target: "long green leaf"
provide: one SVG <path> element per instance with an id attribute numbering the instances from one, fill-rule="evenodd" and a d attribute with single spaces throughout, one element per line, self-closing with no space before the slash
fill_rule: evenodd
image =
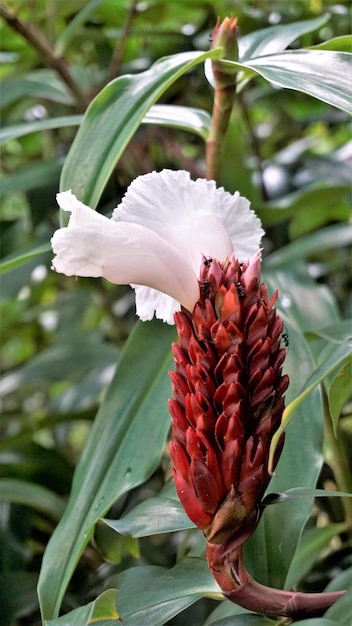
<path id="1" fill-rule="evenodd" d="M 350 245 L 352 241 L 352 225 L 343 223 L 345 224 L 335 224 L 315 232 L 289 244 L 283 248 L 273 253 L 265 260 L 266 266 L 279 268 L 285 265 L 290 265 L 318 251 Z"/>
<path id="2" fill-rule="evenodd" d="M 92 535 L 97 519 L 105 514 L 117 498 L 126 491 L 145 481 L 159 463 L 169 425 L 167 402 L 170 390 L 167 372 L 172 366 L 170 344 L 174 337 L 175 329 L 154 321 L 147 323 L 138 323 L 128 339 L 113 380 L 98 413 L 75 473 L 70 499 L 65 513 L 51 539 L 44 556 L 38 588 L 43 619 L 50 619 L 57 616 L 65 590 L 81 554 Z"/>
<path id="3" fill-rule="evenodd" d="M 107 527 L 113 531 L 130 536 L 135 538 L 193 528 L 194 524 L 190 521 L 178 499 L 167 498 L 159 496 L 149 499 L 139 504 L 129 513 L 118 520 L 102 519 L 99 521 L 96 533 L 96 539 L 99 544 L 99 534 Z M 101 531 L 99 529 L 100 525 Z"/>
<path id="4" fill-rule="evenodd" d="M 88 108 L 64 165 L 60 183 L 61 191 L 71 189 L 80 200 L 95 208 L 110 175 L 129 141 L 141 123 L 147 112 L 173 82 L 196 65 L 205 61 L 205 59 L 219 56 L 221 49 L 208 52 L 186 52 L 161 59 L 146 71 L 137 75 L 122 76 L 108 84 L 93 101 Z"/>
<path id="5" fill-rule="evenodd" d="M 153 124 L 171 127 L 193 132 L 201 136 L 205 141 L 208 135 L 211 119 L 209 114 L 205 111 L 196 108 L 171 105 L 154 105 L 146 114 L 141 123 L 146 124 Z M 41 120 L 4 127 L 0 132 L 0 146 L 8 141 L 35 132 L 41 132 L 45 130 L 70 126 L 79 126 L 83 119 L 83 115 L 75 115 Z M 1 193 L 5 193 L 4 189 Z"/>
<path id="6" fill-rule="evenodd" d="M 211 118 L 209 114 L 205 111 L 197 108 L 172 105 L 154 105 L 146 114 L 141 123 L 161 125 L 179 129 L 196 133 L 206 141 L 210 130 Z"/>
<path id="7" fill-rule="evenodd" d="M 57 118 L 52 118 L 27 122 L 23 124 L 12 125 L 1 129 L 0 132 L 0 145 L 4 144 L 8 141 L 35 132 L 41 132 L 46 130 L 79 125 L 82 120 L 82 115 L 73 115 L 71 116 L 65 116 Z"/>
<path id="8" fill-rule="evenodd" d="M 319 528 L 315 527 L 305 530 L 293 560 L 292 560 L 286 583 L 289 589 L 293 589 L 299 582 L 310 570 L 323 550 L 328 546 L 331 541 L 341 533 L 348 530 L 348 523 L 341 523 L 339 524 L 328 524 L 327 526 Z"/>
<path id="9" fill-rule="evenodd" d="M 342 368 L 349 359 L 352 351 L 352 341 L 349 340 L 337 346 L 327 360 L 315 370 L 303 387 L 299 394 L 286 408 L 283 414 L 281 424 L 274 436 L 271 443 L 269 459 L 269 466 L 271 468 L 276 447 L 281 436 L 301 402 L 306 399 L 317 386 L 330 374 L 338 369 Z"/>
<path id="10" fill-rule="evenodd" d="M 279 588 L 284 587 L 287 574 L 302 531 L 311 511 L 313 498 L 303 498 L 289 501 L 283 505 L 266 507 L 259 525 L 254 534 L 243 546 L 248 570 L 255 579 L 264 584 Z M 304 402 L 289 425 L 282 454 L 268 488 L 268 493 L 279 493 L 295 487 L 314 489 L 323 461 L 323 432 L 321 415 L 322 409 L 320 394 L 315 390 Z M 313 363 L 303 335 L 292 326 L 289 321 L 284 320 L 291 340 L 285 363 L 285 371 L 290 375 L 290 384 L 287 395 L 287 403 L 296 396 L 313 370 Z"/>
<path id="11" fill-rule="evenodd" d="M 48 243 L 37 247 L 27 252 L 20 255 L 15 256 L 11 255 L 11 257 L 3 259 L 0 264 L 0 275 L 7 272 L 11 271 L 24 264 L 30 261 L 35 257 L 43 255 L 51 250 L 50 244 Z"/>
<path id="12" fill-rule="evenodd" d="M 352 497 L 352 494 L 345 492 L 336 491 L 332 490 L 318 489 L 308 489 L 300 487 L 296 487 L 280 493 L 268 493 L 261 504 L 266 506 L 286 502 L 293 499 L 324 497 Z"/>
<path id="13" fill-rule="evenodd" d="M 220 590 L 208 569 L 205 559 L 193 558 L 189 557 L 184 559 L 171 569 L 166 569 L 161 567 L 149 566 L 132 568 L 124 573 L 118 580 L 118 587 L 119 591 L 116 602 L 117 610 L 121 616 L 124 626 L 145 626 L 149 624 L 155 626 L 161 626 L 182 610 L 204 596 L 222 597 Z"/>
<path id="14" fill-rule="evenodd" d="M 329 14 L 324 14 L 316 18 L 291 23 L 277 25 L 262 29 L 257 30 L 242 37 L 239 37 L 239 59 L 241 63 L 253 59 L 257 57 L 281 52 L 287 48 L 292 42 L 302 35 L 311 32 L 325 24 L 329 19 Z"/>
<path id="15" fill-rule="evenodd" d="M 0 108 L 2 109 L 9 106 L 15 102 L 27 97 L 38 98 L 56 102 L 70 106 L 74 104 L 74 100 L 69 90 L 54 70 L 46 69 L 38 69 L 20 76 L 11 76 L 4 78 L 1 83 L 0 96 Z"/>
<path id="16" fill-rule="evenodd" d="M 222 61 L 226 66 L 255 73 L 277 86 L 302 92 L 352 114 L 351 93 L 350 80 L 352 55 L 348 53 L 323 50 L 304 49 L 262 56 L 240 63 L 229 61 Z"/>
<path id="17" fill-rule="evenodd" d="M 162 626 L 170 619 L 204 596 L 209 596 L 221 599 L 222 595 L 214 579 L 209 572 L 205 559 L 189 557 L 180 562 L 174 567 L 170 569 L 154 566 L 143 566 L 131 568 L 119 576 L 117 582 L 118 591 L 115 602 L 117 611 L 114 619 L 101 619 L 96 623 L 100 626 L 116 626 L 121 623 L 125 626 Z M 76 610 L 63 617 L 45 622 L 45 626 L 87 626 L 94 623 L 95 617 L 99 613 L 111 611 L 111 600 L 117 592 L 111 589 L 107 593 L 103 594 L 91 604 Z M 122 616 L 119 622 L 116 614 Z"/>
<path id="18" fill-rule="evenodd" d="M 78 29 L 89 17 L 94 10 L 102 4 L 103 4 L 105 0 L 90 0 L 85 3 L 82 9 L 77 11 L 77 12 L 74 16 L 69 22 L 67 26 L 56 42 L 55 49 L 57 56 L 64 56 L 65 52 L 72 41 L 77 37 L 77 33 Z"/>
<path id="19" fill-rule="evenodd" d="M 41 511 L 49 515 L 55 520 L 59 520 L 65 509 L 65 503 L 59 496 L 47 488 L 37 484 L 13 478 L 2 478 L 0 481 L 0 501 L 5 501 L 25 505 Z"/>
<path id="20" fill-rule="evenodd" d="M 346 591 L 346 592 L 339 600 L 330 607 L 326 613 L 326 618 L 331 619 L 334 624 L 338 624 L 340 626 L 350 626 L 351 622 L 352 591 L 352 587 Z"/>

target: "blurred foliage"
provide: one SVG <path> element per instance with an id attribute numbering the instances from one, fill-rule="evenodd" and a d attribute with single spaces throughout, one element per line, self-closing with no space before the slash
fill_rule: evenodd
<path id="1" fill-rule="evenodd" d="M 289 49 L 308 48 L 336 38 L 332 50 L 349 51 L 350 5 L 349 0 L 193 0 L 146 1 L 120 0 L 8 0 L 2 5 L 28 27 L 24 38 L 13 23 L 1 22 L 1 108 L 2 112 L 1 207 L 1 329 L 0 520 L 0 605 L 3 626 L 36 626 L 40 621 L 36 587 L 42 556 L 71 491 L 72 478 L 93 419 L 115 371 L 116 362 L 128 364 L 121 398 L 137 395 L 134 371 L 138 363 L 137 381 L 149 364 L 131 359 L 123 349 L 135 324 L 134 297 L 129 287 L 118 287 L 96 279 L 72 279 L 51 272 L 48 242 L 60 219 L 55 200 L 63 165 L 87 105 L 114 77 L 145 71 L 161 57 L 194 50 L 206 50 L 217 16 L 238 15 L 241 37 L 265 27 L 328 16 L 323 25 L 295 39 Z M 304 359 L 318 366 L 340 339 L 334 329 L 340 326 L 348 332 L 351 311 L 350 202 L 351 150 L 350 119 L 346 113 L 298 91 L 279 89 L 257 76 L 240 92 L 232 115 L 224 159 L 223 184 L 228 191 L 238 190 L 250 199 L 265 228 L 264 267 L 270 288 L 280 287 L 279 303 L 290 333 L 289 366 L 303 384 L 311 371 L 302 364 Z M 204 550 L 200 536 L 177 519 L 175 525 L 151 535 L 107 535 L 99 522 L 95 541 L 87 543 L 63 602 L 64 613 L 87 604 L 109 587 L 121 588 L 121 612 L 131 594 L 137 595 L 150 577 L 155 589 L 165 588 L 168 568 L 177 568 L 176 578 L 189 586 L 188 595 L 169 601 L 170 610 L 142 624 L 207 624 L 265 624 L 273 621 L 235 621 L 239 608 L 219 600 L 202 564 L 195 561 Z M 352 573 L 350 504 L 341 498 L 317 498 L 285 584 L 319 592 L 340 577 L 342 585 L 351 585 Z M 204 140 L 199 134 L 156 124 L 142 124 L 128 143 L 101 196 L 99 208 L 107 216 L 120 200 L 129 182 L 140 174 L 165 167 L 188 170 L 193 177 L 204 176 Z M 328 416 L 325 420 L 324 446 L 316 443 L 318 486 L 346 490 L 351 487 L 352 407 L 348 388 L 351 372 L 342 365 L 343 391 L 335 375 L 325 381 L 323 406 L 327 417 L 331 411 L 338 440 Z M 167 428 L 166 401 L 161 393 L 163 405 L 157 411 L 163 415 L 158 444 L 141 428 L 141 445 L 156 456 L 139 482 L 122 485 L 116 502 L 106 513 L 115 520 L 166 489 L 167 498 L 175 498 L 168 485 L 169 462 L 164 445 Z M 211 113 L 213 92 L 205 77 L 202 63 L 171 84 L 159 100 L 161 104 L 194 107 Z M 171 365 L 164 354 L 173 331 L 166 328 L 154 377 Z M 310 407 L 318 410 L 312 428 L 320 442 L 322 415 L 315 399 Z M 93 615 L 107 615 L 112 599 L 104 595 Z M 145 332 L 136 327 L 133 331 L 146 355 L 150 349 Z M 202 594 L 191 587 L 189 568 L 204 582 Z M 164 332 L 160 325 L 150 325 L 151 339 Z M 76 624 L 86 623 L 90 614 L 84 606 Z M 248 560 L 255 552 L 258 539 L 248 549 Z M 166 376 L 162 387 L 166 399 L 169 392 Z M 299 474 L 286 482 L 294 488 Z M 311 508 L 301 513 L 303 524 Z"/>

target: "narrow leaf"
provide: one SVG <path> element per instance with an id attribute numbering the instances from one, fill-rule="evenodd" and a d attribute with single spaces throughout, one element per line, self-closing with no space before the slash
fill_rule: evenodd
<path id="1" fill-rule="evenodd" d="M 327 497 L 352 497 L 352 494 L 345 492 L 336 491 L 332 490 L 316 489 L 309 489 L 299 487 L 293 488 L 280 493 L 269 493 L 264 499 L 260 505 L 265 506 L 281 503 L 294 499 L 306 498 Z"/>
<path id="2" fill-rule="evenodd" d="M 187 52 L 160 59 L 148 70 L 137 75 L 128 75 L 120 77 L 108 84 L 93 101 L 88 108 L 64 165 L 60 183 L 61 191 L 71 189 L 80 200 L 93 208 L 95 208 L 110 175 L 129 141 L 141 123 L 147 112 L 173 82 L 196 65 L 203 62 L 208 58 L 219 56 L 219 49 L 208 52 Z M 99 142 L 95 141 L 98 135 Z"/>
<path id="3" fill-rule="evenodd" d="M 77 36 L 77 31 L 79 26 L 85 22 L 94 10 L 102 4 L 106 0 L 89 0 L 88 2 L 84 3 L 83 8 L 77 12 L 74 16 L 69 22 L 67 26 L 63 32 L 58 39 L 55 46 L 55 50 L 58 57 L 63 56 L 69 45 Z"/>
<path id="4" fill-rule="evenodd" d="M 89 438 L 76 469 L 70 498 L 66 511 L 51 539 L 45 552 L 39 580 L 38 590 L 43 618 L 50 619 L 57 616 L 65 590 L 80 556 L 92 535 L 96 521 L 105 514 L 120 495 L 147 479 L 159 463 L 169 425 L 167 402 L 170 392 L 169 382 L 167 374 L 172 365 L 170 345 L 175 333 L 174 328 L 155 321 L 146 323 L 137 323 L 127 342 L 117 367 L 115 375 L 107 391 L 90 433 Z"/>
<path id="5" fill-rule="evenodd" d="M 352 49 L 352 35 L 345 35 L 341 36 L 338 36 L 314 46 L 311 47 L 311 49 L 328 50 L 346 52 L 350 53 Z"/>
<path id="6" fill-rule="evenodd" d="M 171 105 L 154 105 L 146 114 L 142 121 L 144 123 L 166 126 L 196 133 L 205 140 L 206 140 L 209 133 L 211 121 L 211 117 L 206 111 L 196 108 Z"/>
<path id="7" fill-rule="evenodd" d="M 46 130 L 79 125 L 82 120 L 82 115 L 73 115 L 71 116 L 65 116 L 56 118 L 52 118 L 28 122 L 22 124 L 12 125 L 7 127 L 3 127 L 0 131 L 0 145 L 4 144 L 8 141 L 35 132 L 41 132 Z"/>
<path id="8" fill-rule="evenodd" d="M 238 63 L 226 60 L 221 62 L 227 66 L 257 73 L 265 79 L 277 86 L 302 92 L 352 114 L 350 82 L 352 55 L 348 53 L 323 50 L 302 50 L 289 51 L 263 56 L 248 60 L 244 63 Z"/>
<path id="9" fill-rule="evenodd" d="M 271 587 L 284 588 L 285 582 L 289 568 L 303 529 L 310 515 L 313 502 L 313 497 L 288 500 L 285 505 L 265 507 L 261 520 L 255 532 L 244 545 L 245 560 L 249 573 L 257 580 Z M 288 426 L 283 451 L 267 491 L 278 493 L 285 492 L 294 487 L 302 487 L 306 489 L 314 489 L 323 463 L 323 431 L 321 395 L 316 389 L 298 408 L 294 418 Z M 287 403 L 294 399 L 299 393 L 305 382 L 312 373 L 314 367 L 308 346 L 302 333 L 285 317 L 285 322 L 290 338 L 290 343 L 285 362 L 285 372 L 290 376 L 290 384 L 286 394 Z"/>
<path id="10" fill-rule="evenodd" d="M 327 547 L 332 539 L 336 538 L 340 533 L 345 532 L 348 528 L 348 524 L 344 523 L 338 524 L 330 524 L 321 528 L 310 528 L 304 531 L 296 553 L 292 561 L 286 582 L 287 589 L 293 589 L 299 582 L 310 570 L 319 557 L 323 549 Z"/>
<path id="11" fill-rule="evenodd" d="M 344 223 L 330 226 L 302 238 L 287 245 L 283 248 L 271 254 L 265 261 L 267 266 L 280 268 L 284 265 L 289 265 L 318 251 L 350 245 L 352 241 L 352 225 Z"/>
<path id="12" fill-rule="evenodd" d="M 64 500 L 49 489 L 38 484 L 33 483 L 13 478 L 2 478 L 0 481 L 0 501 L 5 501 L 25 505 L 41 511 L 56 520 L 59 520 L 63 513 L 65 508 Z"/>
<path id="13" fill-rule="evenodd" d="M 274 436 L 271 443 L 269 458 L 269 471 L 272 470 L 273 459 L 276 447 L 281 435 L 286 428 L 293 414 L 302 401 L 330 374 L 337 369 L 345 364 L 349 360 L 352 346 L 352 341 L 350 340 L 341 344 L 340 343 L 325 362 L 317 368 L 304 386 L 301 392 L 286 408 L 283 414 L 281 424 Z"/>
<path id="14" fill-rule="evenodd" d="M 326 613 L 326 618 L 331 619 L 334 624 L 338 624 L 340 626 L 350 626 L 351 622 L 352 591 L 352 589 L 348 589 L 344 595 L 335 603 L 330 607 Z"/>
<path id="15" fill-rule="evenodd" d="M 117 586 L 119 590 L 116 605 L 124 626 L 145 626 L 149 624 L 156 626 L 162 626 L 182 610 L 204 596 L 221 597 L 220 590 L 208 569 L 205 559 L 187 557 L 170 569 L 152 566 L 144 566 L 129 569 L 119 577 Z"/>
<path id="16" fill-rule="evenodd" d="M 0 263 L 0 275 L 13 270 L 18 267 L 28 262 L 34 258 L 50 251 L 51 249 L 50 244 L 48 243 L 35 248 L 23 254 L 15 256 L 8 258 L 3 259 Z"/>
<path id="17" fill-rule="evenodd" d="M 262 56 L 276 53 L 284 51 L 290 44 L 303 34 L 311 32 L 325 24 L 330 19 L 328 14 L 324 14 L 316 18 L 287 24 L 277 25 L 255 31 L 249 34 L 239 38 L 238 44 L 239 48 L 239 59 L 241 63 Z"/>
<path id="18" fill-rule="evenodd" d="M 328 397 L 329 409 L 335 434 L 337 437 L 338 429 L 338 425 L 342 409 L 347 401 L 352 397 L 352 358 L 350 358 L 341 370 L 333 378 L 328 388 Z"/>
<path id="19" fill-rule="evenodd" d="M 194 527 L 194 525 L 189 519 L 179 501 L 172 499 L 159 496 L 147 500 L 136 506 L 132 511 L 122 518 L 118 520 L 103 519 L 99 521 L 97 529 L 97 541 L 99 541 L 99 525 L 106 525 L 114 531 L 123 534 L 136 538 L 168 532 L 173 532 Z"/>

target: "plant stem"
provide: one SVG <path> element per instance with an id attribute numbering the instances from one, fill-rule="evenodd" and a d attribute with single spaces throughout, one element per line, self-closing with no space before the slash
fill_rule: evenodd
<path id="1" fill-rule="evenodd" d="M 111 61 L 108 73 L 109 81 L 113 80 L 118 75 L 123 53 L 130 31 L 136 11 L 137 0 L 132 0 L 129 6 L 127 15 L 122 34 L 119 38 L 119 42 L 114 51 Z"/>
<path id="2" fill-rule="evenodd" d="M 229 123 L 234 100 L 236 92 L 236 85 L 230 85 L 226 86 L 216 86 L 215 90 L 211 124 L 209 135 L 206 144 L 206 178 L 209 180 L 214 179 L 219 185 L 221 182 L 222 160 L 225 146 L 226 134 Z"/>
<path id="3" fill-rule="evenodd" d="M 209 568 L 220 586 L 226 598 L 244 608 L 271 617 L 288 617 L 296 620 L 312 617 L 320 617 L 346 592 L 342 591 L 323 593 L 304 593 L 271 588 L 254 581 L 245 569 L 241 546 L 233 551 L 230 540 L 227 544 L 207 544 L 207 556 Z"/>
<path id="4" fill-rule="evenodd" d="M 54 50 L 49 41 L 45 38 L 43 34 L 30 24 L 24 22 L 8 10 L 8 8 L 2 3 L 0 3 L 0 15 L 11 28 L 20 35 L 40 54 L 45 65 L 55 70 L 73 94 L 75 99 L 78 111 L 84 112 L 89 102 L 85 93 L 72 75 L 66 61 L 63 57 L 56 55 Z"/>

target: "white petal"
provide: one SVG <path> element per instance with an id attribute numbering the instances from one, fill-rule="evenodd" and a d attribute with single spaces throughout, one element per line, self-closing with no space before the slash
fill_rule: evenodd
<path id="1" fill-rule="evenodd" d="M 90 209 L 75 199 L 74 195 L 59 196 L 60 206 L 66 210 L 71 210 L 72 214 L 68 227 L 62 228 L 55 232 L 52 239 L 52 245 L 55 256 L 52 267 L 57 271 L 69 275 L 98 277 L 102 276 L 116 284 L 128 284 L 135 283 L 147 286 L 167 294 L 191 310 L 199 297 L 199 289 L 196 276 L 192 268 L 176 249 L 154 232 L 138 224 L 129 224 L 122 222 L 115 222 Z"/>
<path id="2" fill-rule="evenodd" d="M 142 321 L 147 321 L 152 319 L 155 314 L 156 318 L 160 319 L 169 324 L 174 324 L 174 313 L 180 309 L 180 304 L 174 299 L 154 289 L 140 285 L 131 285 L 135 289 L 136 299 L 136 312 Z"/>
<path id="3" fill-rule="evenodd" d="M 239 260 L 247 260 L 259 247 L 263 232 L 260 221 L 249 207 L 249 202 L 236 192 L 233 196 L 222 188 L 217 189 L 215 182 L 203 179 L 191 180 L 188 172 L 164 170 L 140 176 L 131 183 L 124 198 L 113 214 L 113 219 L 143 224 L 161 235 L 177 247 L 193 266 L 199 268 L 202 255 L 211 256 L 222 260 L 234 251 Z M 215 220 L 211 224 L 210 215 L 218 217 L 217 225 Z"/>

